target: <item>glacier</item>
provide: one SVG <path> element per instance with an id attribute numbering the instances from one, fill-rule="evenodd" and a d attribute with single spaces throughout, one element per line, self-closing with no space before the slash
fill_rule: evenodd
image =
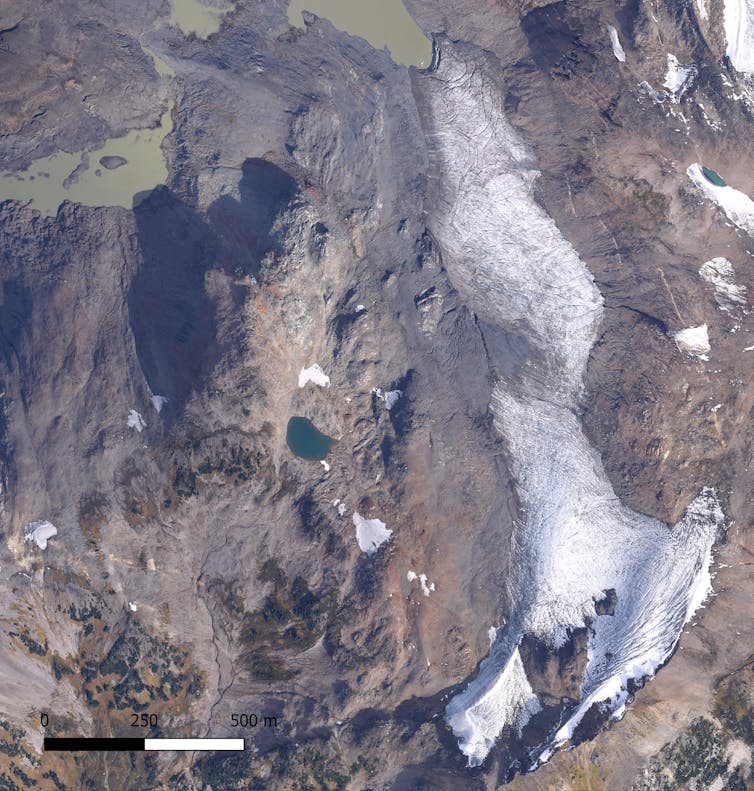
<path id="1" fill-rule="evenodd" d="M 478 63 L 465 63 L 447 49 L 430 85 L 426 136 L 432 162 L 438 173 L 438 208 L 431 221 L 452 283 L 477 314 L 526 338 L 532 352 L 513 380 L 496 382 L 491 405 L 495 427 L 505 439 L 521 509 L 512 537 L 511 560 L 507 594 L 513 605 L 508 622 L 498 630 L 489 653 L 467 688 L 447 702 L 445 716 L 471 766 L 481 765 L 503 731 L 519 731 L 542 706 L 529 683 L 518 649 L 524 635 L 533 635 L 554 648 L 565 643 L 570 628 L 589 628 L 587 660 L 577 707 L 564 713 L 563 723 L 542 746 L 541 761 L 569 738 L 589 707 L 598 702 L 619 716 L 629 698 L 628 681 L 649 678 L 671 656 L 685 623 L 708 592 L 712 548 L 725 522 L 713 489 L 703 489 L 675 527 L 635 512 L 621 504 L 605 473 L 600 456 L 585 437 L 579 418 L 585 368 L 603 315 L 603 299 L 586 265 L 532 196 L 539 173 L 530 150 L 502 113 L 502 100 Z M 596 615 L 595 604 L 612 588 L 618 598 L 613 615 Z"/>
<path id="2" fill-rule="evenodd" d="M 737 71 L 754 75 L 754 0 L 724 0 L 724 27 L 727 43 L 726 54 Z"/>

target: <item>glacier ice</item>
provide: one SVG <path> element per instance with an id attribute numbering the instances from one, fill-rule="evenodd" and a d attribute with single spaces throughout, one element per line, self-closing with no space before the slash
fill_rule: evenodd
<path id="1" fill-rule="evenodd" d="M 737 71 L 754 75 L 754 0 L 724 0 L 724 27 L 727 43 L 726 53 Z"/>
<path id="2" fill-rule="evenodd" d="M 447 48 L 429 91 L 427 142 L 439 179 L 438 212 L 432 219 L 451 281 L 475 312 L 526 337 L 531 353 L 514 380 L 497 382 L 491 406 L 495 425 L 505 439 L 522 512 L 513 534 L 507 594 L 513 606 L 509 621 L 499 629 L 476 678 L 446 706 L 446 718 L 471 766 L 481 764 L 503 730 L 518 729 L 542 707 L 529 683 L 518 649 L 523 636 L 530 633 L 553 647 L 563 644 L 571 628 L 589 626 L 588 658 L 581 686 L 581 700 L 560 729 L 551 734 L 544 756 L 569 737 L 588 708 L 598 701 L 619 715 L 628 698 L 627 682 L 651 676 L 673 651 L 685 623 L 708 590 L 711 549 L 724 520 L 713 489 L 702 490 L 675 527 L 634 512 L 620 503 L 605 473 L 600 456 L 585 438 L 578 415 L 585 368 L 603 314 L 603 300 L 587 267 L 532 195 L 538 175 L 531 153 L 502 113 L 502 100 L 477 63 L 463 63 Z M 612 588 L 618 597 L 614 615 L 597 615 L 594 603 Z"/>

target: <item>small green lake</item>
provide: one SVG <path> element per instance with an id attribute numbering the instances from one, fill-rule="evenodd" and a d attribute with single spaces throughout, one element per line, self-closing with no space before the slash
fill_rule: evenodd
<path id="1" fill-rule="evenodd" d="M 290 418 L 287 428 L 286 442 L 293 453 L 302 458 L 312 460 L 323 460 L 334 443 L 333 439 L 320 432 L 308 418 L 298 416 Z"/>
<path id="2" fill-rule="evenodd" d="M 713 170 L 706 167 L 702 167 L 702 171 L 707 180 L 713 184 L 719 187 L 723 187 L 727 186 L 726 182 L 722 178 L 717 172 Z"/>

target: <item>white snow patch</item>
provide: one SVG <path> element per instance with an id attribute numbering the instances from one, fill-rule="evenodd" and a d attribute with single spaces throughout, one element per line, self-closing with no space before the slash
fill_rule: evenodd
<path id="1" fill-rule="evenodd" d="M 742 350 L 745 352 L 750 351 L 754 351 L 754 345 L 751 346 L 747 347 L 746 347 Z"/>
<path id="2" fill-rule="evenodd" d="M 352 518 L 356 529 L 356 536 L 359 547 L 362 551 L 369 555 L 374 554 L 382 545 L 390 540 L 393 531 L 387 528 L 385 523 L 378 519 L 366 519 L 355 511 Z"/>
<path id="3" fill-rule="evenodd" d="M 729 186 L 721 187 L 713 184 L 704 176 L 701 165 L 694 163 L 686 170 L 687 174 L 696 186 L 702 190 L 706 197 L 716 202 L 732 222 L 751 236 L 754 236 L 754 202 L 745 194 Z"/>
<path id="4" fill-rule="evenodd" d="M 365 305 L 361 304 L 358 304 L 356 307 L 356 312 L 359 313 L 366 311 L 366 309 Z"/>
<path id="5" fill-rule="evenodd" d="M 337 508 L 339 516 L 344 516 L 346 511 L 346 504 L 339 499 L 333 501 L 333 506 Z"/>
<path id="6" fill-rule="evenodd" d="M 329 472 L 331 468 L 330 469 L 330 465 L 327 461 L 323 460 L 320 460 L 320 462 L 324 468 L 324 472 Z"/>
<path id="7" fill-rule="evenodd" d="M 615 27 L 611 25 L 607 26 L 611 42 L 613 54 L 619 62 L 625 62 L 626 58 L 625 53 L 621 45 L 617 31 Z"/>
<path id="8" fill-rule="evenodd" d="M 330 386 L 330 378 L 325 374 L 323 370 L 317 363 L 311 366 L 302 368 L 299 374 L 298 381 L 299 388 L 303 388 L 309 382 L 322 387 L 326 387 Z"/>
<path id="9" fill-rule="evenodd" d="M 727 48 L 726 53 L 737 71 L 754 75 L 754 3 L 750 0 L 724 0 L 724 28 L 727 41 Z"/>
<path id="10" fill-rule="evenodd" d="M 679 350 L 708 362 L 710 349 L 707 323 L 696 327 L 687 328 L 668 333 L 674 339 Z"/>
<path id="11" fill-rule="evenodd" d="M 154 394 L 150 396 L 152 404 L 157 412 L 160 413 L 162 409 L 168 401 L 166 397 L 159 395 L 154 395 Z"/>
<path id="12" fill-rule="evenodd" d="M 379 388 L 373 388 L 371 392 L 379 399 L 384 402 L 388 410 L 392 409 L 403 394 L 401 390 L 384 391 Z"/>
<path id="13" fill-rule="evenodd" d="M 492 625 L 488 630 L 488 636 L 491 648 L 495 641 L 497 634 L 498 628 Z"/>
<path id="14" fill-rule="evenodd" d="M 694 65 L 684 66 L 680 65 L 678 60 L 673 54 L 667 54 L 667 68 L 665 78 L 663 85 L 670 92 L 672 101 L 677 102 L 690 85 L 697 73 L 697 69 Z"/>
<path id="15" fill-rule="evenodd" d="M 697 6 L 699 10 L 699 15 L 702 20 L 706 19 L 708 14 L 706 9 L 705 0 L 697 0 Z"/>
<path id="16" fill-rule="evenodd" d="M 735 271 L 731 262 L 723 257 L 718 257 L 705 262 L 699 270 L 699 274 L 702 279 L 715 287 L 715 298 L 720 308 L 725 311 L 729 311 L 737 306 L 746 305 L 747 301 L 745 296 L 746 286 L 735 285 Z"/>
<path id="17" fill-rule="evenodd" d="M 423 592 L 425 596 L 429 597 L 431 593 L 435 591 L 435 584 L 434 582 L 428 585 L 428 579 L 426 574 L 418 574 L 410 569 L 407 573 L 407 578 L 410 583 L 416 580 L 419 580 Z"/>
<path id="18" fill-rule="evenodd" d="M 32 541 L 36 543 L 39 548 L 43 550 L 47 548 L 48 539 L 58 534 L 57 528 L 50 522 L 46 520 L 38 520 L 29 523 L 25 528 L 24 533 L 24 541 L 28 542 Z"/>
<path id="19" fill-rule="evenodd" d="M 528 681 L 517 649 L 524 634 L 530 634 L 555 647 L 564 643 L 569 628 L 591 624 L 588 658 L 581 684 L 581 703 L 606 700 L 610 711 L 620 714 L 628 698 L 627 679 L 643 679 L 670 656 L 700 589 L 705 592 L 711 549 L 722 519 L 714 490 L 703 489 L 674 528 L 626 508 L 617 497 L 606 474 L 599 453 L 589 444 L 577 415 L 585 368 L 602 317 L 603 301 L 590 272 L 544 210 L 531 198 L 539 173 L 524 142 L 502 114 L 499 92 L 478 62 L 463 63 L 447 48 L 429 92 L 428 112 L 432 131 L 430 155 L 441 191 L 433 221 L 451 282 L 477 314 L 515 330 L 525 337 L 531 351 L 514 382 L 498 381 L 491 406 L 496 428 L 506 440 L 514 482 L 525 512 L 511 540 L 512 554 L 501 550 L 501 563 L 509 562 L 508 584 L 514 609 L 472 682 L 446 705 L 446 718 L 471 766 L 482 763 L 505 726 L 521 727 L 541 707 Z M 593 603 L 612 587 L 617 596 L 614 616 L 596 616 Z"/>
<path id="20" fill-rule="evenodd" d="M 134 428 L 137 432 L 141 433 L 146 426 L 146 424 L 143 418 L 139 412 L 131 408 L 127 420 L 128 427 Z"/>
<path id="21" fill-rule="evenodd" d="M 137 605 L 133 602 L 128 601 L 128 607 L 131 612 L 136 612 L 138 609 Z"/>
<path id="22" fill-rule="evenodd" d="M 713 413 L 715 413 L 721 409 L 723 405 L 722 403 L 718 403 L 709 410 Z"/>

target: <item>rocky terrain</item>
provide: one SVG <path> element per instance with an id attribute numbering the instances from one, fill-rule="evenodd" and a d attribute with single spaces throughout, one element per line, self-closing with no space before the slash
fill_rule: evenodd
<path id="1" fill-rule="evenodd" d="M 753 789 L 751 498 L 752 324 L 747 303 L 754 285 L 745 212 L 732 218 L 696 187 L 685 171 L 698 161 L 745 195 L 754 194 L 749 78 L 726 55 L 723 2 L 466 2 L 405 0 L 410 14 L 435 42 L 431 69 L 409 69 L 325 20 L 307 16 L 305 29 L 290 27 L 284 1 L 229 4 L 216 33 L 204 38 L 168 25 L 169 4 L 67 0 L 54 10 L 11 0 L 0 9 L 0 168 L 15 172 L 56 151 L 94 150 L 131 130 L 154 128 L 171 104 L 172 130 L 162 141 L 168 181 L 127 208 L 64 202 L 52 217 L 18 201 L 0 202 L 1 543 L 0 548 L 0 788 L 339 789 Z M 701 518 L 711 545 L 713 594 L 685 625 L 687 599 L 663 645 L 672 656 L 654 679 L 625 683 L 626 714 L 590 705 L 564 749 L 527 774 L 581 701 L 596 625 L 621 614 L 627 589 L 653 590 L 666 555 L 680 570 L 688 547 L 683 517 L 705 487 L 714 488 L 721 519 Z M 600 483 L 600 506 L 578 512 L 585 560 L 618 555 L 623 583 L 578 602 L 560 642 L 526 626 L 522 590 L 538 589 L 530 516 L 542 501 L 536 452 L 517 452 L 541 435 L 552 471 L 565 466 L 569 446 Z M 525 727 L 503 716 L 479 765 L 469 767 L 446 713 L 506 651 L 509 641 L 540 708 Z M 145 735 L 246 737 L 245 754 L 54 754 L 40 749 L 46 735 Z M 291 416 L 307 417 L 334 442 L 325 464 L 293 456 L 285 440 Z M 355 535 L 358 518 L 382 520 L 393 534 L 376 552 L 363 552 Z M 539 402 L 562 412 L 517 434 L 515 410 Z M 710 350 L 691 355 L 673 332 L 704 326 Z M 732 263 L 734 282 L 700 277 L 702 265 L 721 256 Z M 610 550 L 614 513 L 632 527 L 620 554 Z M 47 519 L 58 529 L 43 549 L 25 527 Z M 706 543 L 688 561 L 690 577 L 705 583 Z M 330 382 L 299 385 L 300 371 L 317 364 Z M 145 730 L 131 724 L 138 713 L 156 714 L 158 724 Z M 548 568 L 561 569 L 567 535 Z"/>

